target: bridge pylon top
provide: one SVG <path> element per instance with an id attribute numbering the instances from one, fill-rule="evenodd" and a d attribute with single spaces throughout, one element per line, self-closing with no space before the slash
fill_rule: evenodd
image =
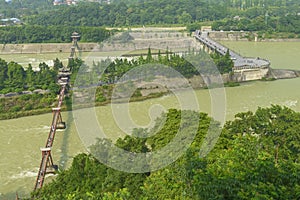
<path id="1" fill-rule="evenodd" d="M 73 32 L 71 38 L 74 39 L 79 39 L 80 38 L 80 34 L 76 32 Z"/>

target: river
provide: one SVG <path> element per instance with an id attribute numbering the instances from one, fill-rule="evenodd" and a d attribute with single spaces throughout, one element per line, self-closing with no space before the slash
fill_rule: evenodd
<path id="1" fill-rule="evenodd" d="M 52 113 L 47 114 L 0 121 L 0 199 L 14 199 L 16 190 L 22 196 L 27 196 L 33 189 L 41 157 L 41 153 L 39 148 L 44 146 L 50 129 L 50 125 L 52 118 Z M 238 87 L 226 88 L 226 108 L 225 115 L 227 120 L 233 119 L 236 113 L 250 110 L 255 111 L 258 106 L 263 107 L 267 107 L 273 104 L 277 104 L 286 106 L 300 112 L 300 92 L 297 92 L 300 84 L 300 78 L 295 79 L 281 80 L 267 82 L 258 81 L 245 83 Z M 300 42 L 221 42 L 244 56 L 251 56 L 265 58 L 269 59 L 273 68 L 300 69 L 300 64 L 299 60 L 300 56 Z M 72 112 L 65 112 L 62 117 L 67 123 L 67 129 L 63 131 L 58 131 L 54 143 L 52 154 L 55 163 L 59 164 L 59 167 L 63 169 L 68 167 L 72 161 L 72 157 L 81 152 L 86 152 L 86 150 L 81 142 L 77 133 L 72 114 Z M 151 99 L 141 102 L 130 103 L 130 112 L 134 122 L 142 126 L 145 126 L 150 123 L 152 118 L 158 115 L 162 109 L 175 108 L 179 108 L 179 104 L 174 95 L 168 95 L 163 97 L 155 99 Z M 110 106 L 104 106 L 96 108 L 98 119 L 105 133 L 114 139 L 123 134 L 116 124 Z M 210 113 L 210 96 L 208 90 L 197 90 L 195 93 L 199 101 L 201 111 Z M 155 105 L 160 105 L 155 107 L 151 111 L 152 116 L 150 118 L 148 110 Z"/>

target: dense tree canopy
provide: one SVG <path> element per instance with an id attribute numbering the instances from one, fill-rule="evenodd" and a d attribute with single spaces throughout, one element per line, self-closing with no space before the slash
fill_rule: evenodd
<path id="1" fill-rule="evenodd" d="M 86 3 L 82 3 L 74 7 L 60 7 L 54 11 L 41 13 L 38 15 L 33 15 L 26 18 L 27 23 L 37 25 L 54 25 L 93 26 L 127 26 L 142 25 L 165 24 L 187 24 L 200 22 L 221 20 L 214 24 L 214 29 L 232 30 L 244 30 L 255 31 L 264 30 L 285 31 L 298 33 L 297 24 L 299 20 L 299 11 L 300 3 L 296 0 L 229 0 L 225 1 L 213 0 L 184 0 L 169 1 L 165 0 L 161 1 L 156 0 L 146 1 L 132 1 L 117 1 L 110 4 Z M 238 18 L 233 17 L 238 16 Z"/>
<path id="2" fill-rule="evenodd" d="M 37 1 L 27 0 L 17 1 L 13 0 L 9 2 L 4 0 L 0 2 L 0 14 L 1 14 L 0 18 L 20 18 L 25 16 L 34 15 L 40 12 L 53 9 L 52 2 L 52 0 L 45 0 Z"/>
<path id="3" fill-rule="evenodd" d="M 82 41 L 89 42 L 101 42 L 111 34 L 100 27 L 131 27 L 133 26 L 174 24 L 187 25 L 190 31 L 200 28 L 202 22 L 207 22 L 213 25 L 214 30 L 234 30 L 274 32 L 287 32 L 296 34 L 300 34 L 299 23 L 299 12 L 300 4 L 298 0 L 229 0 L 225 1 L 213 0 L 174 0 L 176 1 L 158 0 L 145 1 L 139 0 L 128 0 L 114 1 L 110 4 L 95 2 L 82 1 L 77 6 L 53 6 L 51 1 L 33 1 L 23 0 L 10 3 L 0 2 L 0 18 L 6 18 L 19 17 L 22 23 L 21 27 L 0 27 L 1 36 L 0 43 L 25 43 L 48 42 L 70 42 L 69 33 L 75 31 L 82 33 Z"/>
<path id="4" fill-rule="evenodd" d="M 80 33 L 82 42 L 101 42 L 106 39 L 111 35 L 111 32 L 99 27 L 85 27 L 63 26 L 59 25 L 55 26 L 40 26 L 32 25 L 34 26 L 27 25 L 22 26 L 12 26 L 0 27 L 0 35 L 1 33 L 0 43 L 52 43 L 71 42 L 70 34 L 74 32 L 74 31 Z"/>
<path id="5" fill-rule="evenodd" d="M 225 56 L 221 56 L 217 54 L 212 54 L 210 58 L 206 53 L 202 51 L 196 52 L 185 52 L 188 54 L 182 56 L 172 53 L 167 50 L 164 52 L 158 51 L 157 56 L 152 55 L 152 51 L 149 47 L 147 55 L 142 55 L 138 58 L 130 59 L 132 60 L 124 59 L 117 59 L 111 62 L 108 66 L 104 71 L 100 80 L 106 83 L 113 83 L 118 80 L 126 73 L 132 69 L 143 65 L 150 64 L 148 68 L 150 74 L 156 75 L 155 72 L 157 72 L 157 75 L 163 75 L 167 77 L 177 76 L 177 74 L 172 75 L 167 69 L 164 73 L 163 69 L 171 68 L 186 78 L 190 78 L 197 75 L 200 75 L 200 72 L 204 74 L 214 70 L 213 63 L 217 66 L 218 71 L 222 74 L 232 72 L 233 62 L 230 57 L 228 52 Z M 198 66 L 194 66 L 190 61 L 195 54 L 197 59 L 201 58 L 201 62 Z M 101 69 L 101 63 L 97 63 L 94 67 L 96 69 Z M 159 70 L 152 70 L 158 68 L 159 66 Z"/>
<path id="6" fill-rule="evenodd" d="M 32 67 L 30 63 L 26 71 L 22 66 L 17 63 L 13 62 L 8 63 L 1 59 L 0 60 L 0 93 L 16 92 L 20 92 L 26 90 L 30 90 L 32 91 L 36 89 L 50 89 L 53 85 L 54 93 L 58 91 L 58 87 L 55 87 L 56 83 L 57 71 L 53 69 L 50 69 L 48 65 L 44 63 L 40 63 L 37 70 L 33 71 Z"/>
<path id="7" fill-rule="evenodd" d="M 48 112 L 57 100 L 56 97 L 61 87 L 57 83 L 57 76 L 58 72 L 63 66 L 62 62 L 58 59 L 54 59 L 54 66 L 50 67 L 44 63 L 40 63 L 38 67 L 34 69 L 30 64 L 25 70 L 20 64 L 13 62 L 7 62 L 1 59 L 0 60 L 0 92 L 1 96 L 0 101 L 0 119 L 7 119 L 30 115 Z M 83 62 L 79 59 L 75 59 L 69 63 L 70 67 L 73 72 L 71 76 L 71 83 L 76 77 L 76 72 Z M 65 98 L 69 103 L 69 96 Z M 65 103 L 62 108 L 65 109 Z M 5 93 L 6 97 L 2 96 Z"/>
<path id="8" fill-rule="evenodd" d="M 269 108 L 260 108 L 254 113 L 250 112 L 237 114 L 235 120 L 227 122 L 215 147 L 206 157 L 200 157 L 199 153 L 203 139 L 207 133 L 208 127 L 212 126 L 218 129 L 218 124 L 205 114 L 188 111 L 169 110 L 162 118 L 158 119 L 156 126 L 164 121 L 166 122 L 157 134 L 146 139 L 127 136 L 115 143 L 120 147 L 133 152 L 139 152 L 154 151 L 168 144 L 176 134 L 180 120 L 184 118 L 189 119 L 187 124 L 182 126 L 187 130 L 192 128 L 197 130 L 197 134 L 189 148 L 176 162 L 160 170 L 144 174 L 130 174 L 109 168 L 102 164 L 92 155 L 81 154 L 75 157 L 71 168 L 60 173 L 54 182 L 47 184 L 39 193 L 39 199 L 120 199 L 234 199 L 299 199 L 300 195 L 299 174 L 300 167 L 299 163 L 300 149 L 299 141 L 300 137 L 300 114 L 285 107 L 273 106 Z M 97 143 L 93 146 L 92 150 L 103 154 L 110 145 L 110 141 L 106 139 L 99 139 Z M 143 130 L 143 135 L 150 130 Z"/>
<path id="9" fill-rule="evenodd" d="M 214 22 L 213 25 L 213 29 L 216 30 L 220 30 L 229 31 L 231 30 L 238 31 L 242 30 L 247 31 L 267 31 L 272 33 L 273 32 L 286 32 L 298 34 L 300 33 L 300 15 L 290 14 L 285 16 L 279 17 L 272 17 L 268 18 L 263 16 L 263 15 L 258 16 L 251 19 L 243 17 L 238 19 L 228 19 Z"/>

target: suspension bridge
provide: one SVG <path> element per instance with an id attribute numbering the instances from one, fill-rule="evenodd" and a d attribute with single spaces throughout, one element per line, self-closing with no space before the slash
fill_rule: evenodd
<path id="1" fill-rule="evenodd" d="M 42 157 L 34 189 L 35 190 L 42 188 L 45 180 L 46 174 L 50 173 L 54 173 L 58 170 L 58 166 L 54 164 L 51 152 L 57 129 L 65 129 L 67 124 L 62 120 L 61 109 L 64 97 L 67 91 L 67 85 L 69 84 L 69 80 L 71 72 L 66 66 L 59 71 L 58 76 L 58 83 L 61 87 L 59 92 L 57 106 L 52 108 L 53 116 L 50 129 L 46 143 L 45 147 L 41 148 Z M 75 49 L 79 50 L 77 42 L 80 37 L 78 33 L 75 32 L 71 35 L 73 44 L 71 48 L 71 53 L 69 57 L 69 62 L 74 59 L 75 53 Z"/>

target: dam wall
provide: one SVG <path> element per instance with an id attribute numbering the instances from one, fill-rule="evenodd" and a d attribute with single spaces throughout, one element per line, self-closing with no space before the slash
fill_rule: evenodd
<path id="1" fill-rule="evenodd" d="M 266 78 L 270 76 L 271 70 L 270 68 L 258 68 L 256 69 L 249 69 L 235 70 L 233 75 L 231 77 L 231 81 L 240 82 L 251 81 L 256 80 L 260 80 L 264 78 Z"/>

